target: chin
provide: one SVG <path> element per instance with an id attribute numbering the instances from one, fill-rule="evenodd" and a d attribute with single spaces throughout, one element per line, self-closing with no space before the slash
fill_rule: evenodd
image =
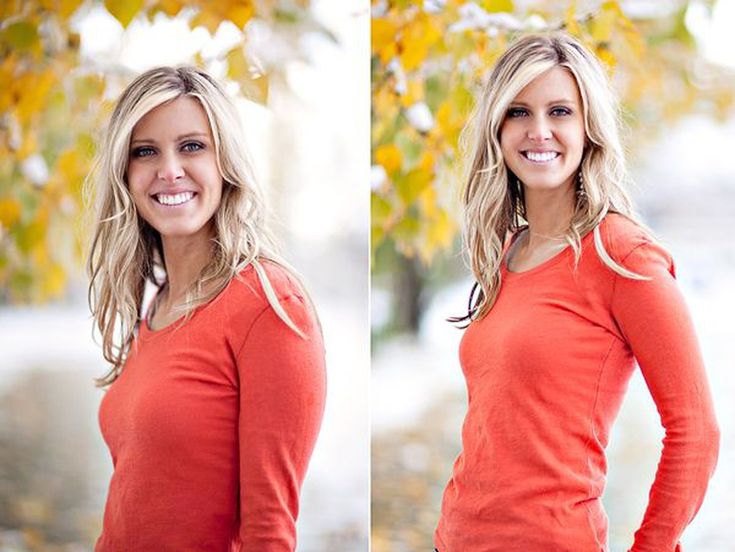
<path id="1" fill-rule="evenodd" d="M 186 225 L 177 226 L 173 225 L 161 225 L 155 228 L 163 238 L 180 238 L 191 237 L 201 233 L 203 227 L 194 227 Z"/>
<path id="2" fill-rule="evenodd" d="M 519 177 L 525 188 L 531 190 L 552 190 L 564 187 L 569 181 L 569 177 L 562 177 L 564 176 L 554 177 L 550 175 L 545 177 L 530 177 L 524 178 L 520 175 Z"/>

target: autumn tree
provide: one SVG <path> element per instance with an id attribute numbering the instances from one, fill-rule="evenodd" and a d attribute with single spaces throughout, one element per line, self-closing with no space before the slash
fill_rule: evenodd
<path id="1" fill-rule="evenodd" d="M 723 120 L 733 104 L 732 79 L 714 79 L 723 72 L 700 58 L 695 39 L 685 22 L 690 2 L 664 2 L 648 13 L 626 14 L 616 0 L 601 2 L 593 11 L 578 11 L 575 2 L 536 1 L 528 10 L 516 9 L 512 0 L 438 1 L 409 2 L 397 1 L 372 1 L 372 139 L 371 243 L 374 281 L 393 287 L 394 306 L 391 318 L 396 332 L 417 330 L 427 267 L 451 249 L 458 234 L 458 192 L 463 182 L 458 138 L 494 62 L 513 38 L 531 32 L 564 29 L 582 40 L 605 64 L 621 97 L 628 127 L 633 131 L 628 138 L 629 149 L 651 140 L 661 127 L 660 121 L 669 123 L 698 109 Z M 696 3 L 700 9 L 711 10 L 712 3 Z M 450 261 L 461 266 L 458 256 Z"/>
<path id="2" fill-rule="evenodd" d="M 80 52 L 80 37 L 73 24 L 102 3 L 90 0 L 3 0 L 0 7 L 0 303 L 44 301 L 61 296 L 68 285 L 69 275 L 81 272 L 86 230 L 82 224 L 82 185 L 95 152 L 97 131 L 111 110 L 111 100 L 105 96 L 105 91 L 119 90 L 135 76 L 131 71 L 82 59 Z M 199 52 L 192 61 L 201 67 L 226 62 L 227 78 L 239 84 L 243 94 L 256 101 L 267 104 L 269 84 L 283 71 L 284 59 L 255 59 L 250 54 L 246 38 L 249 23 L 258 21 L 295 44 L 289 51 L 298 52 L 297 41 L 306 32 L 328 33 L 311 15 L 308 0 L 227 0 L 220 2 L 169 0 L 104 0 L 104 7 L 125 29 L 136 19 L 183 17 L 191 29 L 203 26 L 212 36 L 225 21 L 238 29 L 240 39 L 230 50 L 216 58 L 204 58 Z"/>

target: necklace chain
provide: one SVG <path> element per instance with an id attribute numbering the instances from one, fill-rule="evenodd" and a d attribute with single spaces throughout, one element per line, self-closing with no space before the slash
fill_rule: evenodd
<path id="1" fill-rule="evenodd" d="M 532 231 L 529 226 L 528 230 L 529 234 L 535 236 L 549 240 L 558 241 L 565 241 L 567 240 L 563 237 L 557 236 L 550 236 Z"/>

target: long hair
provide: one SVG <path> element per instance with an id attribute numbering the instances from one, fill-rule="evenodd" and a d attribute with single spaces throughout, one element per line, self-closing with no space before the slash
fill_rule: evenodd
<path id="1" fill-rule="evenodd" d="M 629 180 L 620 139 L 618 102 L 605 72 L 595 55 L 567 33 L 559 32 L 548 35 L 528 35 L 517 40 L 500 56 L 491 72 L 481 98 L 463 132 L 461 141 L 465 155 L 469 160 L 462 201 L 464 246 L 476 283 L 470 294 L 467 315 L 448 319 L 453 322 L 470 322 L 484 317 L 492 307 L 500 290 L 501 280 L 500 264 L 506 237 L 524 226 L 526 216 L 522 185 L 505 163 L 502 155 L 499 134 L 509 106 L 518 93 L 535 78 L 555 66 L 566 67 L 575 78 L 582 99 L 585 131 L 587 142 L 579 168 L 575 209 L 565 234 L 566 242 L 573 248 L 577 263 L 581 255 L 581 237 L 593 230 L 595 248 L 603 263 L 623 277 L 645 279 L 615 262 L 606 251 L 599 232 L 599 225 L 608 212 L 616 212 L 630 219 L 653 239 L 652 233 L 636 215 L 626 190 Z"/>
<path id="2" fill-rule="evenodd" d="M 217 164 L 223 183 L 221 202 L 213 218 L 214 236 L 211 245 L 211 260 L 201 271 L 195 282 L 186 291 L 185 302 L 176 309 L 188 319 L 196 308 L 218 295 L 243 268 L 252 264 L 268 300 L 276 313 L 291 329 L 302 335 L 280 304 L 259 259 L 271 260 L 293 271 L 278 255 L 274 240 L 267 228 L 264 199 L 255 181 L 244 143 L 238 113 L 220 85 L 205 72 L 195 67 L 157 67 L 137 77 L 123 92 L 116 105 L 106 130 L 101 148 L 85 183 L 85 196 L 88 206 L 94 201 L 91 241 L 88 255 L 87 270 L 90 281 L 87 300 L 102 338 L 103 357 L 113 366 L 106 375 L 96 380 L 97 387 L 108 386 L 120 375 L 142 314 L 142 303 L 146 282 L 150 281 L 161 290 L 167 283 L 167 279 L 158 280 L 153 269 L 158 265 L 165 270 L 161 235 L 138 214 L 127 184 L 127 173 L 131 135 L 134 127 L 152 109 L 182 96 L 197 98 L 206 113 L 214 141 Z M 208 293 L 203 291 L 204 284 L 210 284 Z"/>

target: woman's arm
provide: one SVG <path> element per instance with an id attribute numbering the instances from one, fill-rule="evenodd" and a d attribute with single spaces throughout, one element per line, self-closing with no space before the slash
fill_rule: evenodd
<path id="1" fill-rule="evenodd" d="M 293 295 L 280 301 L 291 319 L 305 334 L 305 339 L 291 330 L 269 306 L 256 318 L 241 349 L 236 356 L 240 381 L 239 441 L 240 461 L 240 518 L 239 537 L 243 551 L 273 552 L 292 552 L 296 546 L 296 520 L 299 508 L 299 493 L 319 430 L 324 409 L 326 382 L 323 344 L 319 325 L 309 304 L 300 296 Z"/>
<path id="2" fill-rule="evenodd" d="M 631 348 L 654 400 L 666 432 L 661 457 L 650 493 L 648 506 L 630 552 L 659 552 L 680 551 L 679 538 L 702 504 L 707 486 L 716 464 L 719 446 L 719 433 L 705 371 L 694 328 L 686 305 L 675 281 L 673 264 L 668 254 L 659 246 L 648 241 L 635 247 L 623 260 L 623 265 L 636 273 L 652 277 L 647 282 L 616 276 L 612 302 L 612 311 L 618 325 Z"/>

